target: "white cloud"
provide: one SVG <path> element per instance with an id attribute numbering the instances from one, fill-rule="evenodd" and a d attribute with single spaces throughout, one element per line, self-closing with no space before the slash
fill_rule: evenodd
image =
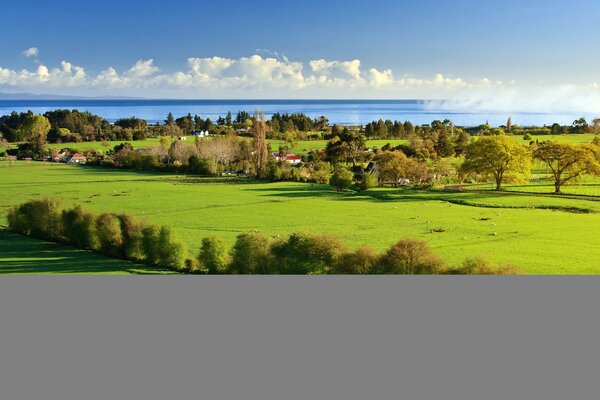
<path id="1" fill-rule="evenodd" d="M 36 47 L 32 47 L 23 51 L 22 54 L 27 58 L 33 57 L 37 57 L 39 53 L 39 49 Z"/>
<path id="2" fill-rule="evenodd" d="M 323 81 L 323 79 L 330 81 L 342 80 L 343 81 L 362 81 L 362 74 L 360 69 L 361 61 L 357 59 L 349 61 L 331 61 L 323 59 L 309 61 L 309 64 L 313 73 L 318 76 L 318 80 Z"/>
<path id="3" fill-rule="evenodd" d="M 135 64 L 126 74 L 128 77 L 139 78 L 147 77 L 154 74 L 160 70 L 159 68 L 154 65 L 153 58 L 148 60 L 138 60 Z"/>
<path id="4" fill-rule="evenodd" d="M 394 83 L 394 79 L 392 71 L 389 68 L 381 72 L 374 68 L 369 69 L 370 80 L 375 87 L 379 87 L 392 85 Z"/>
<path id="5" fill-rule="evenodd" d="M 271 52 L 270 56 L 254 55 L 235 59 L 222 57 L 188 58 L 186 67 L 178 71 L 165 72 L 156 66 L 153 59 L 139 60 L 130 68 L 120 72 L 111 66 L 96 74 L 88 74 L 83 67 L 62 60 L 58 68 L 39 64 L 35 70 L 16 70 L 0 66 L 0 91 L 7 88 L 14 92 L 19 90 L 42 93 L 70 94 L 91 96 L 98 95 L 114 95 L 186 98 L 396 98 L 452 99 L 435 106 L 451 109 L 487 110 L 556 111 L 597 111 L 600 107 L 600 87 L 599 83 L 547 87 L 519 84 L 512 81 L 506 83 L 488 78 L 467 78 L 437 74 L 431 76 L 397 75 L 390 69 L 363 68 L 360 60 L 333 60 L 319 59 L 311 60 L 306 64 L 288 59 L 284 56 Z"/>

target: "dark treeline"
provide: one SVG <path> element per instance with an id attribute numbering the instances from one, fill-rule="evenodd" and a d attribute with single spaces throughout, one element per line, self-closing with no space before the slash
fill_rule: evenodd
<path id="1" fill-rule="evenodd" d="M 238 111 L 234 116 L 230 111 L 223 117 L 219 116 L 216 121 L 196 115 L 189 114 L 176 118 L 170 113 L 162 123 L 150 124 L 145 120 L 137 117 L 122 118 L 112 123 L 101 117 L 85 111 L 60 109 L 43 113 L 50 125 L 46 140 L 51 143 L 60 143 L 110 140 L 142 140 L 149 137 L 186 135 L 193 131 L 207 131 L 212 134 L 228 134 L 235 133 L 249 136 L 253 117 L 246 111 Z M 435 121 L 427 125 L 414 125 L 409 121 L 380 120 L 371 122 L 364 126 L 348 127 L 353 131 L 364 134 L 368 138 L 388 139 L 397 138 L 405 139 L 415 135 L 425 138 L 432 137 L 445 127 L 454 135 L 466 134 L 471 136 L 484 135 L 495 135 L 503 132 L 515 135 L 548 135 L 592 133 L 600 133 L 600 119 L 595 119 L 589 124 L 583 117 L 568 125 L 555 124 L 539 127 L 524 127 L 513 125 L 509 119 L 506 125 L 495 128 L 486 123 L 475 127 L 456 127 L 449 120 Z M 330 139 L 343 131 L 344 127 L 336 124 L 330 126 L 328 118 L 324 116 L 313 119 L 302 113 L 274 113 L 267 122 L 267 138 L 302 140 L 309 139 Z M 21 142 L 26 140 L 27 120 L 35 115 L 30 111 L 20 113 L 14 112 L 0 117 L 0 137 L 9 142 Z"/>
<path id="2" fill-rule="evenodd" d="M 170 112 L 163 122 L 152 125 L 143 119 L 135 117 L 122 118 L 112 123 L 101 117 L 85 111 L 71 110 L 59 110 L 49 111 L 43 114 L 50 124 L 50 129 L 47 134 L 46 140 L 51 143 L 86 142 L 92 141 L 141 140 L 151 137 L 188 135 L 193 131 L 206 131 L 212 134 L 222 134 L 237 133 L 242 135 L 249 134 L 248 130 L 252 127 L 252 116 L 246 111 L 238 111 L 235 116 L 230 112 L 214 121 L 209 118 L 204 119 L 200 116 L 189 114 L 176 118 Z M 329 128 L 327 119 L 323 117 L 314 120 L 302 113 L 284 114 L 276 113 L 267 121 L 268 137 L 277 137 L 283 133 L 299 134 L 301 138 L 306 138 L 305 133 L 313 131 L 323 131 Z M 31 111 L 21 113 L 13 112 L 8 115 L 0 116 L 0 137 L 9 142 L 21 142 L 26 140 L 27 120 L 35 115 Z"/>
<path id="3" fill-rule="evenodd" d="M 176 237 L 169 227 L 137 222 L 134 218 L 126 214 L 95 214 L 84 210 L 78 206 L 66 210 L 58 201 L 45 199 L 30 201 L 9 209 L 8 216 L 9 229 L 14 232 L 98 252 L 113 257 L 187 273 L 226 274 L 415 274 L 515 274 L 519 271 L 511 266 L 497 266 L 482 258 L 469 258 L 457 266 L 451 266 L 432 253 L 425 241 L 414 239 L 402 239 L 381 254 L 368 247 L 352 250 L 333 236 L 295 233 L 283 238 L 274 238 L 255 232 L 240 234 L 230 249 L 221 237 L 202 238 L 199 255 L 189 258 L 185 244 Z"/>

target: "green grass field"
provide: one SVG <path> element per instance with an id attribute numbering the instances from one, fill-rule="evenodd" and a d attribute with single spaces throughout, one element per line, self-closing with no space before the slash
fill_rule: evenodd
<path id="1" fill-rule="evenodd" d="M 531 140 L 536 141 L 537 139 L 539 142 L 552 140 L 556 141 L 572 143 L 591 143 L 596 135 L 594 134 L 566 134 L 562 135 L 533 135 Z M 523 136 L 512 135 L 512 137 L 516 140 L 525 144 L 529 144 L 530 140 L 523 140 Z"/>
<path id="2" fill-rule="evenodd" d="M 50 148 L 62 149 L 66 147 L 76 149 L 77 151 L 94 150 L 101 152 L 107 151 L 124 142 L 120 140 L 118 141 L 109 141 L 106 146 L 99 142 L 61 143 L 59 144 L 55 143 L 49 144 Z M 532 140 L 546 141 L 547 140 L 554 140 L 572 143 L 591 143 L 595 136 L 594 134 L 572 134 L 570 135 L 543 135 L 533 136 Z M 327 140 L 305 140 L 296 142 L 292 151 L 297 154 L 302 155 L 307 154 L 308 152 L 325 148 Z M 366 146 L 380 148 L 389 143 L 394 146 L 401 144 L 406 144 L 408 140 L 399 139 L 367 140 Z M 128 141 L 136 148 L 145 148 L 158 145 L 160 138 L 149 138 L 149 139 L 137 141 Z M 279 146 L 283 142 L 279 140 L 270 139 L 269 142 L 273 151 L 277 151 Z M 516 142 L 526 144 L 530 142 L 522 139 L 524 137 L 520 136 L 512 136 Z M 195 138 L 188 135 L 186 143 L 193 144 Z M 0 152 L 7 150 L 0 147 Z"/>
<path id="3" fill-rule="evenodd" d="M 18 162 L 11 166 L 6 162 L 0 162 L 0 220 L 4 220 L 7 208 L 32 198 L 47 197 L 62 199 L 67 205 L 78 204 L 95 211 L 128 212 L 143 220 L 173 226 L 195 255 L 202 237 L 219 234 L 231 244 L 239 233 L 255 230 L 274 236 L 300 230 L 317 233 L 329 233 L 340 237 L 352 247 L 368 244 L 381 251 L 402 237 L 414 237 L 426 239 L 436 253 L 453 263 L 458 263 L 467 256 L 484 255 L 499 263 L 513 263 L 526 273 L 543 274 L 600 274 L 600 212 L 600 197 L 561 197 L 524 193 L 482 191 L 470 193 L 451 193 L 440 191 L 417 191 L 398 189 L 373 189 L 366 194 L 336 193 L 329 186 L 289 182 L 269 183 L 238 182 L 219 179 L 209 179 L 154 173 L 144 173 L 87 167 Z M 595 182 L 580 187 L 593 196 L 600 195 Z M 541 191 L 535 184 L 522 191 Z M 445 232 L 431 233 L 433 228 L 441 228 Z"/>
<path id="4" fill-rule="evenodd" d="M 170 274 L 174 272 L 158 269 L 153 269 L 122 260 L 111 259 L 95 253 L 19 235 L 0 230 L 0 274 Z"/>

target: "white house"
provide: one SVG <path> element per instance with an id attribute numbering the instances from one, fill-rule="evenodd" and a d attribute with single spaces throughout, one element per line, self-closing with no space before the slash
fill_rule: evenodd
<path id="1" fill-rule="evenodd" d="M 293 154 L 286 154 L 284 158 L 286 159 L 284 160 L 290 164 L 295 165 L 299 164 L 302 160 L 301 157 Z M 275 152 L 277 153 L 272 153 L 272 155 L 275 159 L 276 161 L 280 161 L 280 157 L 279 153 Z"/>

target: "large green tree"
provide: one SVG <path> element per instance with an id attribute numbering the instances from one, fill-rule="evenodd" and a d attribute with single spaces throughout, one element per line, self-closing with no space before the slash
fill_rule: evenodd
<path id="1" fill-rule="evenodd" d="M 483 177 L 492 177 L 496 185 L 496 190 L 501 190 L 503 182 L 517 182 L 524 181 L 529 175 L 531 171 L 531 151 L 526 147 L 518 144 L 512 139 L 505 135 L 481 137 L 468 145 L 465 150 L 465 160 L 460 169 L 463 174 L 475 173 Z"/>
<path id="2" fill-rule="evenodd" d="M 569 182 L 574 181 L 583 175 L 587 174 L 600 175 L 600 147 L 593 144 L 578 144 L 564 143 L 553 141 L 549 141 L 541 144 L 534 150 L 534 157 L 544 163 L 549 169 L 554 181 L 555 193 L 560 193 L 563 185 Z"/>
<path id="3" fill-rule="evenodd" d="M 32 142 L 45 142 L 47 137 L 48 132 L 50 131 L 51 127 L 49 120 L 45 116 L 39 115 L 31 115 L 26 118 L 21 127 L 19 133 L 19 138 L 21 141 Z"/>

